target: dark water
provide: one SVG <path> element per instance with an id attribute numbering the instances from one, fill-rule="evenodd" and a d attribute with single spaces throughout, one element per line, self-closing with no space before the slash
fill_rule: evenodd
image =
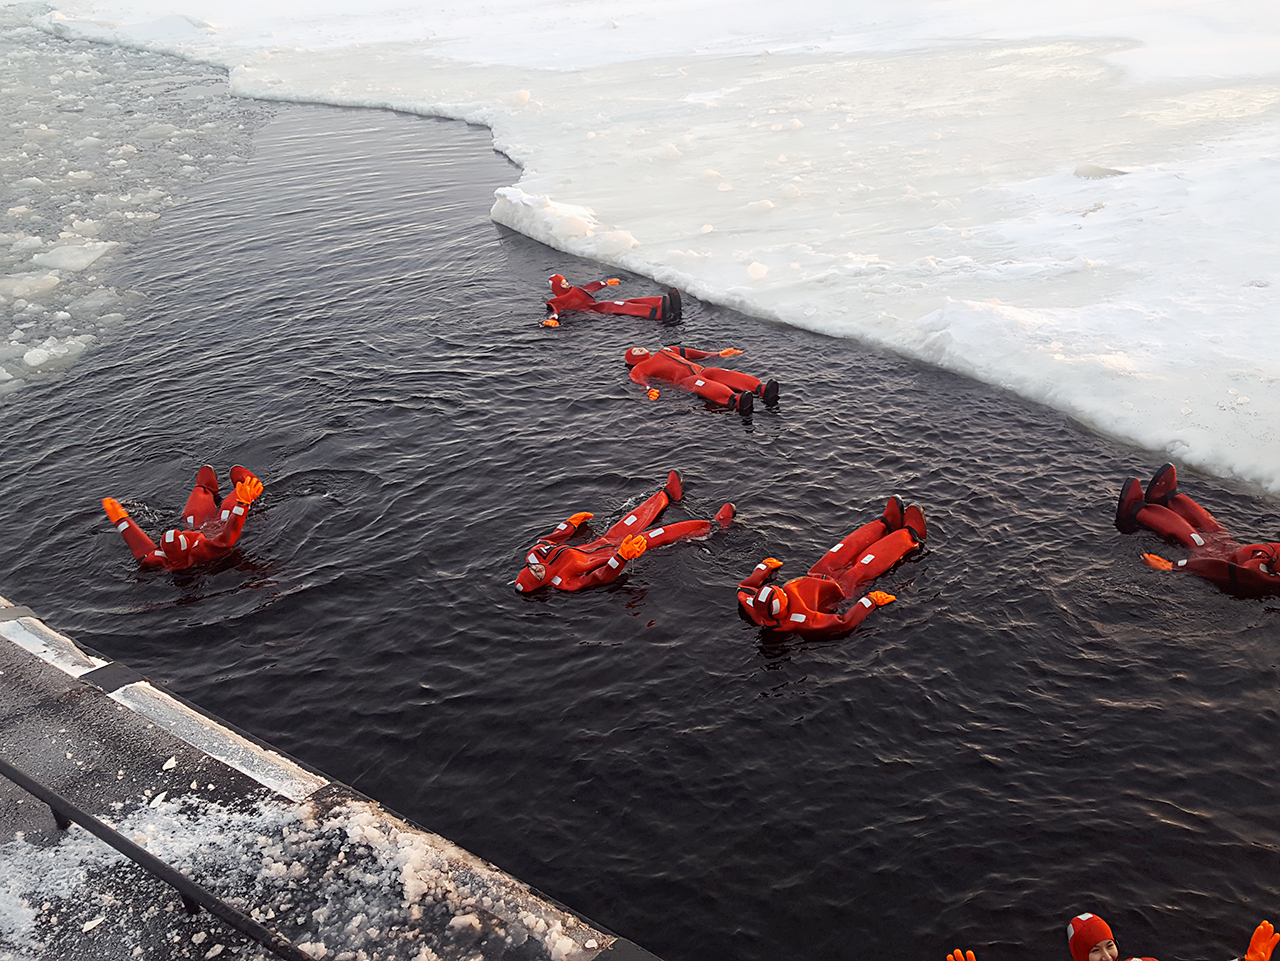
<path id="1" fill-rule="evenodd" d="M 1148 476 L 1162 458 L 1101 438 L 1017 397 L 885 354 L 689 302 L 682 325 L 571 316 L 557 331 L 538 327 L 546 277 L 557 270 L 582 281 L 607 274 L 491 224 L 491 191 L 517 176 L 478 128 L 382 113 L 291 106 L 259 135 L 255 160 L 168 215 L 115 281 L 150 297 L 118 334 L 56 381 L 34 384 L 0 406 L 0 593 L 35 608 L 57 627 L 451 839 L 669 960 L 908 957 L 938 961 L 953 945 L 976 947 L 981 961 L 1066 957 L 1063 928 L 1070 914 L 1094 909 L 1110 920 L 1123 950 L 1171 959 L 1224 958 L 1243 952 L 1254 924 L 1280 907 L 1278 602 L 1234 601 L 1201 582 L 1148 571 L 1137 556 L 1156 541 L 1113 530 L 1114 494 L 1128 472 Z M 930 549 L 877 584 L 899 596 L 846 640 L 769 645 L 735 613 L 734 583 L 767 553 L 797 574 L 896 491 L 927 511 Z M 510 585 L 526 546 L 572 511 L 594 510 L 599 529 L 656 487 L 670 466 L 683 470 L 687 499 L 665 517 L 708 516 L 726 498 L 740 508 L 735 527 L 704 542 L 654 550 L 612 587 L 578 594 L 519 596 Z M 156 534 L 173 521 L 200 463 L 250 465 L 267 483 L 235 556 L 209 571 L 140 574 L 97 504 L 105 494 L 146 504 L 134 514 Z M 740 367 L 783 382 L 781 406 L 745 422 L 669 390 L 653 403 L 625 378 L 624 348 L 673 342 L 745 348 Z M 1234 485 L 1185 472 L 1183 485 L 1240 534 L 1275 537 L 1278 506 Z M 655 285 L 624 274 L 626 295 L 649 294 Z"/>

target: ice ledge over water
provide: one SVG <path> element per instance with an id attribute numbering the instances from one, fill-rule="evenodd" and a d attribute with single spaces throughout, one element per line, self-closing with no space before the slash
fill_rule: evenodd
<path id="1" fill-rule="evenodd" d="M 1280 494 L 1280 446 L 1269 431 L 1280 349 L 1268 332 L 1279 311 L 1277 146 L 1280 139 L 1280 8 L 1243 2 L 1091 3 L 1040 9 L 998 0 L 969 4 L 816 2 L 789 8 L 692 3 L 640 2 L 621 17 L 593 1 L 567 9 L 546 3 L 438 4 L 419 10 L 330 2 L 300 15 L 287 4 L 106 0 L 57 10 L 40 23 L 60 35 L 163 50 L 227 66 L 235 93 L 248 97 L 382 107 L 488 124 L 497 147 L 523 166 L 520 182 L 497 192 L 493 218 L 560 249 L 638 272 L 756 316 L 870 342 L 1001 384 L 1059 408 L 1106 433 Z"/>

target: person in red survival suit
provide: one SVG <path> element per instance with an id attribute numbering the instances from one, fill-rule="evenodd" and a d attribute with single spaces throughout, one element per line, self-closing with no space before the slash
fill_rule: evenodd
<path id="1" fill-rule="evenodd" d="M 570 285 L 563 275 L 555 274 L 549 278 L 552 296 L 546 303 L 548 317 L 542 322 L 543 326 L 555 327 L 559 325 L 560 311 L 571 310 L 610 314 L 628 315 L 660 320 L 678 320 L 682 314 L 681 294 L 677 288 L 670 288 L 666 295 L 618 300 L 597 300 L 591 295 L 607 286 L 619 286 L 620 280 L 616 278 L 592 282 L 580 287 Z"/>
<path id="2" fill-rule="evenodd" d="M 669 472 L 666 485 L 630 512 L 601 536 L 585 544 L 570 546 L 565 544 L 593 514 L 588 512 L 576 512 L 549 534 L 542 537 L 526 554 L 526 565 L 515 578 L 516 591 L 529 592 L 549 585 L 561 590 L 573 591 L 609 583 L 620 575 L 628 562 L 643 554 L 648 548 L 706 536 L 713 531 L 713 521 L 689 520 L 645 530 L 665 509 L 670 502 L 680 500 L 682 495 L 681 479 L 675 470 Z M 714 522 L 721 528 L 728 527 L 736 509 L 732 503 L 725 503 L 715 515 Z"/>
<path id="3" fill-rule="evenodd" d="M 1073 961 L 1118 961 L 1120 955 L 1110 927 L 1102 918 L 1090 913 L 1084 913 L 1071 919 L 1067 926 L 1068 945 Z M 1273 950 L 1280 940 L 1271 922 L 1263 920 L 1254 931 L 1246 955 L 1234 961 L 1270 961 Z M 962 952 L 957 949 L 947 955 L 946 961 L 976 961 L 973 951 Z M 1152 958 L 1130 958 L 1126 961 L 1157 961 Z"/>
<path id="4" fill-rule="evenodd" d="M 690 391 L 707 400 L 736 410 L 744 415 L 751 413 L 754 407 L 754 396 L 760 396 L 770 407 L 777 402 L 779 388 L 776 379 L 765 383 L 753 376 L 738 371 L 715 367 L 705 367 L 695 362 L 710 357 L 730 357 L 744 352 L 732 347 L 716 351 L 706 351 L 690 347 L 668 346 L 654 352 L 642 347 L 632 347 L 625 352 L 624 359 L 630 368 L 630 380 L 647 387 L 652 380 L 665 381 Z M 656 396 L 656 392 L 651 390 L 650 397 Z"/>
<path id="5" fill-rule="evenodd" d="M 923 545 L 927 535 L 923 512 L 914 505 L 903 510 L 901 499 L 893 495 L 881 517 L 856 529 L 833 547 L 804 575 L 777 586 L 765 583 L 783 563 L 773 557 L 765 558 L 738 586 L 737 594 L 740 610 L 757 625 L 776 632 L 797 632 L 803 637 L 833 637 L 853 631 L 872 610 L 896 600 L 893 595 L 878 591 L 869 592 L 843 613 L 835 613 L 841 602 L 855 597 L 859 587 L 889 570 L 905 556 Z"/>
<path id="6" fill-rule="evenodd" d="M 144 568 L 163 568 L 174 572 L 224 556 L 233 548 L 242 531 L 250 505 L 262 492 L 263 484 L 252 472 L 241 466 L 234 466 L 229 473 L 235 490 L 218 504 L 219 486 L 213 467 L 206 465 L 199 469 L 194 487 L 183 509 L 183 529 L 171 529 L 163 535 L 160 548 L 136 523 L 115 498 L 104 498 L 102 505 L 109 519 L 118 529 L 134 556 Z"/>
<path id="7" fill-rule="evenodd" d="M 1192 573 L 1211 581 L 1224 592 L 1243 597 L 1259 597 L 1280 594 L 1280 543 L 1240 544 L 1219 521 L 1190 497 L 1178 491 L 1176 468 L 1170 463 L 1157 470 L 1145 493 L 1138 478 L 1130 478 L 1123 486 L 1117 507 L 1116 527 L 1125 533 L 1134 533 L 1140 528 L 1147 528 L 1188 548 L 1193 556 L 1174 562 L 1153 553 L 1143 553 L 1143 562 L 1158 570 Z"/>

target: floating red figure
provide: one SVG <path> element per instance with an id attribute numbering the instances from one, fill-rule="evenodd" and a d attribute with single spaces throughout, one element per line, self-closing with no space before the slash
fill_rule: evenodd
<path id="1" fill-rule="evenodd" d="M 1090 913 L 1084 913 L 1071 919 L 1067 926 L 1068 947 L 1073 961 L 1118 961 L 1120 954 L 1109 925 L 1098 916 Z M 1273 950 L 1280 941 L 1271 922 L 1263 920 L 1254 930 L 1246 954 L 1234 961 L 1270 961 Z M 946 961 L 976 961 L 975 953 L 971 950 L 962 953 L 958 948 L 946 955 Z M 1127 961 L 1157 961 L 1152 958 L 1128 958 Z"/>
<path id="2" fill-rule="evenodd" d="M 230 475 L 235 490 L 218 505 L 219 489 L 214 469 L 207 465 L 199 469 L 194 487 L 183 509 L 184 530 L 172 529 L 166 532 L 158 549 L 115 498 L 105 498 L 102 503 L 109 520 L 116 526 L 133 554 L 143 567 L 182 570 L 223 556 L 231 550 L 241 534 L 250 505 L 262 492 L 263 484 L 252 472 L 241 466 L 232 467 Z"/>
<path id="3" fill-rule="evenodd" d="M 695 362 L 710 357 L 730 357 L 744 352 L 732 347 L 716 351 L 707 351 L 690 347 L 668 346 L 654 352 L 642 347 L 631 347 L 623 357 L 630 368 L 630 379 L 646 387 L 655 379 L 668 382 L 690 391 L 707 400 L 736 410 L 745 415 L 753 412 L 755 396 L 759 396 L 769 405 L 776 403 L 779 390 L 777 380 L 771 380 L 766 383 L 751 375 L 718 367 L 705 367 Z"/>
<path id="4" fill-rule="evenodd" d="M 764 559 L 738 586 L 737 596 L 741 610 L 754 623 L 777 632 L 795 631 L 805 637 L 830 637 L 851 632 L 875 608 L 895 601 L 895 596 L 877 590 L 866 594 L 842 614 L 836 612 L 841 602 L 854 598 L 860 586 L 883 574 L 911 552 L 922 546 L 928 534 L 923 513 L 915 504 L 904 510 L 900 498 L 890 497 L 883 516 L 855 530 L 834 546 L 803 576 L 787 581 L 780 586 L 765 583 L 783 563 L 772 557 Z"/>
<path id="5" fill-rule="evenodd" d="M 585 544 L 570 546 L 565 544 L 593 514 L 588 512 L 575 513 L 549 534 L 544 536 L 526 554 L 526 565 L 515 578 L 516 591 L 529 592 L 549 585 L 562 590 L 572 591 L 605 584 L 619 577 L 627 563 L 644 553 L 648 548 L 707 536 L 714 529 L 712 520 L 688 520 L 646 530 L 672 501 L 680 501 L 682 494 L 681 479 L 676 471 L 671 471 L 664 486 L 611 527 L 605 534 Z M 727 527 L 735 513 L 734 505 L 726 502 L 712 519 L 721 528 Z"/>
<path id="6" fill-rule="evenodd" d="M 1206 510 L 1190 497 L 1178 491 L 1176 468 L 1169 463 L 1157 470 L 1144 494 L 1139 478 L 1130 478 L 1123 486 L 1118 503 L 1115 524 L 1123 533 L 1133 533 L 1140 528 L 1147 528 L 1188 548 L 1192 556 L 1175 562 L 1151 553 L 1144 553 L 1143 560 L 1154 569 L 1191 573 L 1209 580 L 1226 593 L 1244 597 L 1259 597 L 1280 594 L 1280 543 L 1241 544 Z"/>
<path id="7" fill-rule="evenodd" d="M 571 285 L 562 274 L 554 274 L 548 280 L 553 295 L 546 303 L 548 318 L 542 322 L 543 326 L 559 326 L 559 312 L 568 310 L 636 316 L 660 320 L 676 320 L 682 316 L 681 294 L 677 288 L 670 288 L 666 295 L 618 300 L 596 300 L 592 294 L 606 287 L 619 286 L 620 280 L 616 278 L 592 282 L 579 287 Z"/>

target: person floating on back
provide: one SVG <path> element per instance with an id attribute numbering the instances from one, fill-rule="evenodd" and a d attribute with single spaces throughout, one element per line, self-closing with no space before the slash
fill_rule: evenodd
<path id="1" fill-rule="evenodd" d="M 856 529 L 835 545 L 805 575 L 775 586 L 766 583 L 783 562 L 772 557 L 765 558 L 738 586 L 737 595 L 741 612 L 755 624 L 776 632 L 797 632 L 803 637 L 833 637 L 852 632 L 872 610 L 897 600 L 893 595 L 873 590 L 841 613 L 840 604 L 857 596 L 860 586 L 875 579 L 925 543 L 927 533 L 924 515 L 915 504 L 904 510 L 900 498 L 892 496 L 881 517 Z"/>
<path id="2" fill-rule="evenodd" d="M 251 504 L 262 492 L 263 484 L 252 472 L 241 466 L 232 467 L 230 475 L 235 490 L 219 503 L 219 485 L 213 468 L 207 465 L 199 469 L 194 487 L 186 502 L 182 514 L 184 528 L 166 531 L 158 548 L 115 498 L 103 498 L 102 505 L 109 519 L 118 529 L 134 556 L 144 568 L 161 568 L 172 571 L 181 570 L 219 558 L 229 553 L 239 539 Z"/>
<path id="3" fill-rule="evenodd" d="M 608 314 L 636 316 L 655 320 L 678 320 L 682 314 L 681 294 L 677 288 L 670 288 L 666 295 L 616 300 L 597 300 L 592 294 L 606 287 L 619 286 L 620 280 L 616 278 L 592 282 L 582 286 L 572 286 L 563 275 L 555 274 L 549 278 L 552 296 L 546 303 L 548 315 L 541 325 L 552 327 L 559 326 L 560 312 L 572 310 Z"/>
<path id="4" fill-rule="evenodd" d="M 1119 961 L 1120 954 L 1109 925 L 1104 920 L 1092 913 L 1083 913 L 1071 919 L 1067 926 L 1068 948 L 1073 961 Z M 1246 954 L 1234 961 L 1270 961 L 1272 953 L 1280 938 L 1269 921 L 1264 920 L 1255 928 Z M 946 956 L 946 961 L 976 961 L 974 952 L 956 949 Z M 1134 958 L 1125 961 L 1157 961 L 1153 958 Z"/>
<path id="5" fill-rule="evenodd" d="M 727 528 L 736 511 L 732 503 L 725 503 L 711 520 L 686 520 L 646 530 L 672 501 L 679 501 L 682 496 L 681 476 L 674 470 L 669 472 L 666 484 L 600 536 L 584 544 L 569 546 L 565 544 L 593 514 L 588 512 L 576 512 L 535 544 L 526 554 L 526 565 L 515 578 L 516 591 L 529 592 L 549 585 L 568 592 L 609 583 L 621 575 L 627 563 L 643 554 L 647 549 L 675 542 L 705 537 L 717 527 Z"/>
<path id="6" fill-rule="evenodd" d="M 1156 570 L 1191 573 L 1211 581 L 1225 592 L 1242 597 L 1258 597 L 1280 594 L 1280 543 L 1255 543 L 1241 545 L 1221 523 L 1189 496 L 1179 492 L 1176 469 L 1173 464 L 1166 464 L 1157 470 L 1144 494 L 1139 478 L 1131 478 L 1123 485 L 1118 502 L 1115 523 L 1123 533 L 1133 533 L 1144 527 L 1186 547 L 1192 556 L 1175 562 L 1153 553 L 1143 553 L 1143 561 Z"/>
<path id="7" fill-rule="evenodd" d="M 653 352 L 643 347 L 631 347 L 623 357 L 630 368 L 630 380 L 647 387 L 654 380 L 667 382 L 694 393 L 708 401 L 736 410 L 745 416 L 754 410 L 754 398 L 758 396 L 771 406 L 777 402 L 779 387 L 776 379 L 765 383 L 753 376 L 734 370 L 699 365 L 696 361 L 711 357 L 730 357 L 744 352 L 735 348 L 725 348 L 719 351 L 707 351 L 689 347 L 669 346 Z M 656 391 L 650 390 L 650 397 L 656 396 Z"/>

